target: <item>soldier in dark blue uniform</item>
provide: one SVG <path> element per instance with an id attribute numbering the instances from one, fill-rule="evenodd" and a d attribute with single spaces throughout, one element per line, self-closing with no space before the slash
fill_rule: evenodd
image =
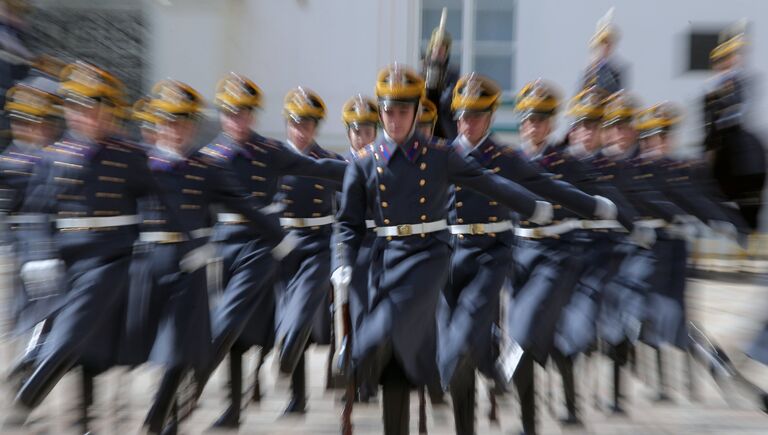
<path id="1" fill-rule="evenodd" d="M 211 240 L 219 243 L 218 255 L 223 261 L 223 291 L 212 315 L 213 349 L 208 375 L 212 373 L 247 327 L 247 342 L 239 344 L 270 347 L 274 333 L 275 292 L 273 287 L 277 265 L 275 258 L 283 258 L 292 248 L 294 238 L 290 237 L 276 247 L 253 230 L 244 216 L 225 207 L 219 215 Z M 256 134 L 251 128 L 254 118 L 254 110 L 261 105 L 261 91 L 249 80 L 237 74 L 232 74 L 219 83 L 216 102 L 220 113 L 222 133 L 200 151 L 208 164 L 230 171 L 261 207 L 270 206 L 278 190 L 279 178 L 284 175 L 297 175 L 341 181 L 347 163 L 333 159 L 315 159 L 298 154 L 279 142 Z M 235 349 L 230 358 L 230 406 L 216 422 L 215 427 L 239 427 L 242 383 L 241 349 Z M 303 352 L 303 348 L 292 356 L 294 366 Z M 285 347 L 294 348 L 286 342 Z"/>
<path id="2" fill-rule="evenodd" d="M 369 267 L 371 263 L 371 249 L 376 238 L 373 218 L 369 211 L 365 221 L 369 230 L 360 247 L 349 287 L 349 306 L 351 329 L 350 343 L 343 343 L 343 327 L 341 320 L 343 303 L 338 303 L 334 294 L 334 336 L 337 342 L 336 353 L 342 353 L 351 351 L 356 332 L 369 308 L 373 296 L 372 289 L 368 284 L 369 274 Z M 343 157 L 349 162 L 354 162 L 366 156 L 369 151 L 368 147 L 376 139 L 379 120 L 378 105 L 374 99 L 358 95 L 346 101 L 342 109 L 342 120 L 345 125 L 350 145 L 349 151 Z M 372 397 L 376 395 L 376 385 L 357 385 L 359 401 L 366 402 Z"/>
<path id="3" fill-rule="evenodd" d="M 79 62 L 66 67 L 62 73 L 61 91 L 65 96 L 65 115 L 69 129 L 64 138 L 46 150 L 45 165 L 27 201 L 30 210 L 56 215 L 54 242 L 66 268 L 67 291 L 63 308 L 57 315 L 55 324 L 37 360 L 34 372 L 19 390 L 14 403 L 14 412 L 8 419 L 9 424 L 23 423 L 28 413 L 42 401 L 62 376 L 85 355 L 102 352 L 115 346 L 112 339 L 119 334 L 122 304 L 127 292 L 128 272 L 131 251 L 138 234 L 137 199 L 151 193 L 155 189 L 143 153 L 121 141 L 110 139 L 115 101 L 120 94 L 116 79 L 108 73 L 90 65 Z M 114 334 L 100 334 L 95 341 L 97 331 L 114 331 Z"/>
<path id="4" fill-rule="evenodd" d="M 494 326 L 498 318 L 500 293 L 510 267 L 514 236 L 512 211 L 483 195 L 455 186 L 451 193 L 449 218 L 453 249 L 450 265 L 448 282 L 440 299 L 438 314 L 439 339 L 438 360 L 443 387 L 450 386 L 457 434 L 470 434 L 475 432 L 474 416 L 475 402 L 475 368 L 490 379 L 498 379 L 495 364 L 498 354 L 495 348 Z M 501 89 L 489 79 L 473 73 L 460 78 L 454 91 L 452 107 L 458 122 L 459 136 L 452 145 L 458 154 L 472 157 L 490 170 L 527 188 L 536 194 L 574 211 L 578 216 L 591 217 L 611 207 L 597 204 L 608 201 L 589 196 L 567 184 L 549 177 L 537 165 L 529 163 L 517 150 L 498 143 L 489 130 L 493 114 L 500 101 Z M 613 218 L 611 212 L 599 218 Z"/>
<path id="5" fill-rule="evenodd" d="M 523 429 L 526 433 L 536 433 L 535 407 L 534 362 L 544 365 L 554 349 L 556 327 L 561 311 L 570 298 L 584 265 L 579 246 L 570 240 L 568 233 L 575 228 L 573 224 L 578 217 L 593 214 L 603 219 L 614 219 L 616 211 L 615 205 L 609 200 L 596 195 L 591 212 L 579 209 L 579 215 L 557 206 L 555 212 L 555 225 L 539 228 L 524 219 L 515 233 L 519 236 L 513 249 L 512 301 L 507 320 L 509 337 L 524 351 L 514 374 L 514 380 L 521 401 Z M 516 108 L 521 120 L 522 158 L 532 161 L 539 161 L 550 144 L 548 139 L 552 130 L 553 117 L 559 107 L 559 96 L 552 86 L 540 79 L 526 85 L 519 93 Z"/>
<path id="6" fill-rule="evenodd" d="M 146 349 L 150 360 L 166 367 L 154 403 L 145 421 L 145 426 L 149 433 L 159 433 L 163 430 L 179 385 L 189 369 L 198 372 L 207 369 L 211 338 L 205 268 L 213 249 L 206 243 L 210 231 L 211 219 L 209 205 L 222 203 L 248 217 L 249 225 L 266 240 L 275 245 L 284 237 L 276 217 L 265 217 L 258 210 L 258 204 L 236 179 L 236 175 L 221 168 L 212 168 L 199 156 L 190 157 L 197 120 L 204 101 L 194 89 L 179 81 L 165 80 L 156 85 L 147 109 L 157 120 L 158 140 L 148 152 L 150 170 L 160 190 L 156 195 L 140 202 L 141 222 L 139 240 L 143 243 L 134 261 L 143 263 L 144 268 L 134 266 L 127 337 L 147 341 L 137 345 L 142 349 Z M 175 209 L 181 221 L 175 222 L 170 219 L 166 207 L 157 199 L 162 196 L 166 203 Z M 148 280 L 140 279 L 146 273 Z"/>
<path id="7" fill-rule="evenodd" d="M 593 53 L 593 59 L 586 71 L 581 83 L 582 88 L 587 88 L 591 86 L 595 86 L 611 94 L 620 90 L 627 86 L 627 82 L 624 69 L 617 63 L 613 56 L 614 50 L 619 38 L 619 31 L 613 23 L 613 7 L 597 23 L 596 30 L 590 41 L 590 48 Z"/>
<path id="8" fill-rule="evenodd" d="M 383 386 L 383 417 L 385 434 L 408 433 L 410 385 L 422 386 L 437 381 L 436 348 L 436 311 L 439 294 L 446 281 L 450 255 L 449 236 L 447 229 L 447 204 L 450 184 L 455 183 L 481 192 L 537 222 L 547 222 L 551 204 L 537 201 L 528 191 L 486 170 L 472 158 L 465 160 L 450 147 L 440 142 L 429 142 L 415 132 L 419 101 L 423 93 L 423 80 L 413 71 L 396 64 L 382 70 L 377 78 L 376 89 L 384 133 L 373 145 L 370 154 L 351 164 L 347 171 L 339 216 L 338 255 L 334 256 L 332 281 L 337 289 L 349 284 L 360 245 L 368 232 L 365 221 L 367 210 L 372 210 L 376 226 L 377 239 L 374 243 L 370 285 L 377 290 L 369 311 L 357 332 L 352 359 L 359 377 L 380 382 Z"/>
<path id="9" fill-rule="evenodd" d="M 457 129 L 451 113 L 451 103 L 452 93 L 458 78 L 458 73 L 450 64 L 450 59 L 452 39 L 446 28 L 447 9 L 443 8 L 440 22 L 438 27 L 434 28 L 424 57 L 422 67 L 425 80 L 425 99 L 432 103 L 436 117 L 433 128 L 435 136 L 451 142 L 457 135 Z"/>
<path id="10" fill-rule="evenodd" d="M 750 131 L 744 119 L 749 105 L 750 84 L 743 65 L 742 54 L 743 48 L 746 44 L 745 23 L 739 23 L 721 34 L 719 43 L 710 54 L 711 63 L 717 74 L 712 80 L 704 98 L 705 148 L 709 155 L 712 176 L 728 199 L 736 202 L 744 218 L 753 229 L 757 229 L 759 224 L 758 218 L 762 205 L 762 195 L 766 177 L 766 164 L 765 149 L 760 139 Z"/>
<path id="11" fill-rule="evenodd" d="M 283 227 L 296 238 L 297 246 L 281 263 L 280 276 L 283 288 L 277 322 L 277 342 L 282 344 L 280 355 L 301 354 L 293 366 L 280 364 L 284 375 L 291 375 L 291 398 L 285 414 L 300 414 L 306 411 L 306 372 L 304 351 L 311 342 L 321 345 L 330 344 L 331 327 L 330 302 L 331 287 L 330 283 L 331 239 L 336 208 L 336 191 L 341 189 L 340 183 L 292 175 L 283 177 L 275 201 L 283 204 L 280 221 Z M 325 118 L 325 104 L 315 92 L 301 86 L 288 92 L 284 101 L 284 113 L 287 125 L 287 147 L 297 154 L 315 159 L 335 159 L 342 160 L 341 156 L 323 149 L 314 140 L 320 121 Z"/>

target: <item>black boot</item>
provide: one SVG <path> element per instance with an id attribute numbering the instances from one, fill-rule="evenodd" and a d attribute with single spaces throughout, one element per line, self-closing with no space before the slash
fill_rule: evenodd
<path id="1" fill-rule="evenodd" d="M 174 401 L 171 412 L 171 415 L 169 416 L 169 420 L 160 435 L 177 435 L 179 422 L 178 417 L 178 407 L 177 402 Z"/>
<path id="2" fill-rule="evenodd" d="M 303 353 L 300 358 L 299 358 L 291 379 L 291 387 L 292 395 L 287 407 L 284 411 L 284 415 L 298 415 L 306 413 L 306 380 L 305 357 Z"/>
<path id="3" fill-rule="evenodd" d="M 659 402 L 668 402 L 672 399 L 670 397 L 666 392 L 666 383 L 664 365 L 662 351 L 659 347 L 658 349 L 655 349 L 656 355 L 658 386 L 657 396 L 654 399 L 654 401 Z"/>
<path id="4" fill-rule="evenodd" d="M 94 375 L 84 368 L 81 372 L 81 393 L 82 395 L 80 405 L 80 416 L 78 422 L 80 433 L 86 434 L 90 432 L 90 424 L 91 418 L 89 411 L 93 404 L 94 396 Z"/>
<path id="5" fill-rule="evenodd" d="M 32 409 L 36 407 L 43 401 L 58 382 L 74 365 L 74 360 L 71 356 L 60 353 L 55 353 L 42 361 L 36 368 L 32 374 L 20 388 L 16 397 L 16 403 L 20 406 Z"/>
<path id="6" fill-rule="evenodd" d="M 513 381 L 518 392 L 521 409 L 521 414 L 523 433 L 527 435 L 536 435 L 536 416 L 535 393 L 534 370 L 534 361 L 532 357 L 526 353 L 522 357 L 513 376 Z"/>
<path id="7" fill-rule="evenodd" d="M 266 350 L 262 349 L 260 352 L 259 359 L 255 369 L 254 378 L 254 383 L 253 387 L 251 400 L 255 403 L 260 403 L 262 396 L 260 385 L 260 370 L 264 363 Z"/>
<path id="8" fill-rule="evenodd" d="M 290 333 L 284 338 L 280 347 L 279 362 L 279 370 L 284 374 L 290 374 L 294 373 L 306 349 L 311 332 L 311 325 L 294 333 Z"/>
<path id="9" fill-rule="evenodd" d="M 579 426 L 583 424 L 577 414 L 575 384 L 573 369 L 573 358 L 555 352 L 553 359 L 561 373 L 567 413 L 566 417 L 560 419 L 560 423 L 568 426 Z"/>
<path id="10" fill-rule="evenodd" d="M 410 388 L 408 381 L 398 363 L 393 358 L 382 373 L 383 405 L 383 413 L 384 435 L 401 435 L 408 434 L 409 422 L 409 410 Z"/>
<path id="11" fill-rule="evenodd" d="M 179 386 L 186 372 L 185 368 L 177 367 L 179 368 L 171 368 L 167 369 L 161 381 L 153 404 L 148 413 L 144 423 L 145 428 L 149 434 L 162 434 L 174 407 L 176 394 Z"/>
<path id="12" fill-rule="evenodd" d="M 455 426 L 456 435 L 475 435 L 475 400 L 476 390 L 474 365 L 465 357 L 457 367 L 450 384 L 450 392 L 453 403 L 453 411 Z"/>
<path id="13" fill-rule="evenodd" d="M 235 429 L 239 428 L 242 396 L 242 352 L 234 349 L 230 352 L 229 359 L 230 377 L 228 386 L 230 391 L 230 405 L 220 417 L 213 424 L 212 428 Z"/>

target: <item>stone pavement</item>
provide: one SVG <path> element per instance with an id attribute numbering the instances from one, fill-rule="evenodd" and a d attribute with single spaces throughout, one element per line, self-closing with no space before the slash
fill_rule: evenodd
<path id="1" fill-rule="evenodd" d="M 732 406 L 726 403 L 709 375 L 700 365 L 694 368 L 698 397 L 697 401 L 689 400 L 686 385 L 688 377 L 684 357 L 679 351 L 670 350 L 667 367 L 673 402 L 660 404 L 650 400 L 655 379 L 648 368 L 654 356 L 646 349 L 640 349 L 638 373 L 632 379 L 626 405 L 627 417 L 611 417 L 594 408 L 596 382 L 602 398 L 608 398 L 609 363 L 604 359 L 580 360 L 577 364 L 577 379 L 581 408 L 586 424 L 584 428 L 565 430 L 559 427 L 550 409 L 559 414 L 563 412 L 559 378 L 554 368 L 538 369 L 538 410 L 543 434 L 768 434 L 768 417 L 742 401 Z M 689 293 L 690 317 L 698 322 L 728 350 L 748 377 L 764 388 L 768 388 L 768 369 L 738 356 L 738 352 L 768 315 L 768 286 L 743 282 L 746 278 L 734 280 L 691 279 Z M 302 418 L 279 418 L 287 400 L 287 380 L 275 381 L 276 370 L 269 357 L 261 375 L 264 398 L 260 404 L 251 404 L 246 411 L 240 434 L 339 434 L 338 420 L 341 409 L 338 392 L 324 390 L 327 347 L 311 349 L 309 361 L 309 412 Z M 141 423 L 149 403 L 158 372 L 150 367 L 129 372 L 114 370 L 97 379 L 94 432 L 100 434 L 139 434 Z M 33 417 L 32 423 L 21 433 L 42 434 L 72 433 L 70 426 L 77 414 L 73 411 L 77 400 L 76 377 L 69 375 L 54 391 Z M 487 417 L 489 405 L 485 385 L 481 380 L 478 395 L 478 434 L 510 434 L 519 432 L 518 406 L 514 393 L 499 400 L 500 424 L 491 426 Z M 220 372 L 209 385 L 193 418 L 182 426 L 182 433 L 196 434 L 204 432 L 225 406 L 224 386 L 226 375 Z M 382 432 L 379 403 L 355 406 L 354 422 L 356 434 L 377 434 Z M 453 434 L 452 417 L 448 406 L 428 409 L 430 434 Z M 417 433 L 417 399 L 413 393 L 411 405 L 411 433 Z M 5 343 L 2 350 L 3 367 L 7 367 L 13 343 Z M 248 354 L 246 359 L 249 369 L 255 362 L 255 355 Z M 252 368 L 245 371 L 251 374 L 246 383 L 252 383 Z M 602 373 L 597 382 L 594 375 L 598 369 Z"/>

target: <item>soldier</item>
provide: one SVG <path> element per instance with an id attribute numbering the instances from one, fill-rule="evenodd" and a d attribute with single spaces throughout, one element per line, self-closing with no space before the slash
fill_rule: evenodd
<path id="1" fill-rule="evenodd" d="M 534 362 L 544 365 L 554 348 L 556 325 L 562 309 L 570 298 L 584 265 L 579 245 L 572 242 L 567 234 L 575 228 L 569 219 L 575 216 L 559 207 L 556 211 L 556 224 L 536 229 L 528 220 L 521 220 L 513 253 L 512 301 L 507 320 L 509 337 L 524 351 L 514 374 L 514 381 L 520 396 L 523 429 L 524 433 L 536 433 Z M 543 159 L 550 144 L 550 135 L 553 129 L 553 118 L 559 107 L 559 95 L 551 85 L 539 79 L 526 85 L 519 93 L 515 108 L 521 120 L 521 150 L 525 160 L 536 161 Z M 614 218 L 616 211 L 615 206 L 611 201 L 601 197 L 596 197 L 591 209 L 596 216 Z M 590 214 L 582 211 L 581 215 Z"/>
<path id="2" fill-rule="evenodd" d="M 350 142 L 350 151 L 345 155 L 346 161 L 356 161 L 366 156 L 369 151 L 368 146 L 373 143 L 376 138 L 379 119 L 378 105 L 375 100 L 359 95 L 352 98 L 345 103 L 342 110 L 342 120 L 346 126 L 348 138 Z M 371 259 L 371 249 L 376 238 L 373 217 L 369 212 L 366 218 L 366 225 L 369 230 L 360 247 L 350 283 L 349 302 L 350 319 L 352 328 L 349 340 L 354 341 L 355 334 L 369 308 L 374 295 L 370 293 L 369 278 Z M 376 385 L 357 385 L 360 402 L 368 402 L 370 398 L 376 396 Z M 337 349 L 337 353 L 348 352 L 352 349 L 350 343 L 346 343 L 343 349 Z M 341 314 L 334 303 L 335 316 Z"/>
<path id="3" fill-rule="evenodd" d="M 222 293 L 212 315 L 213 347 L 210 367 L 201 383 L 201 388 L 247 327 L 246 345 L 257 344 L 266 348 L 271 345 L 274 332 L 273 319 L 275 308 L 274 282 L 277 264 L 275 258 L 282 259 L 292 248 L 293 240 L 292 236 L 275 248 L 255 232 L 242 214 L 230 212 L 227 207 L 218 216 L 211 240 L 219 243 L 218 257 L 223 261 Z M 261 106 L 262 93 L 252 81 L 233 72 L 218 84 L 216 102 L 223 131 L 208 145 L 200 151 L 206 158 L 210 165 L 228 169 L 261 207 L 270 206 L 278 189 L 278 179 L 285 175 L 298 175 L 341 182 L 346 164 L 334 159 L 315 159 L 296 153 L 280 142 L 260 136 L 251 129 L 255 109 Z M 234 429 L 239 426 L 242 383 L 241 345 L 230 354 L 230 405 L 213 426 Z M 285 342 L 284 348 L 299 349 L 289 357 L 291 365 L 295 366 L 304 349 Z"/>
<path id="4" fill-rule="evenodd" d="M 425 76 L 426 99 L 432 102 L 436 117 L 433 130 L 437 137 L 452 141 L 457 135 L 456 125 L 451 115 L 451 102 L 452 92 L 458 78 L 458 72 L 449 65 L 450 59 L 452 39 L 446 28 L 447 9 L 443 8 L 439 25 L 433 31 L 422 64 L 424 78 Z"/>
<path id="5" fill-rule="evenodd" d="M 144 97 L 135 102 L 132 109 L 132 117 L 138 124 L 140 139 L 141 143 L 148 147 L 150 147 L 154 145 L 157 139 L 157 126 L 159 119 L 157 115 L 148 109 L 149 98 Z"/>
<path id="6" fill-rule="evenodd" d="M 619 38 L 619 32 L 613 21 L 614 10 L 612 6 L 607 13 L 597 22 L 596 30 L 590 41 L 593 58 L 585 73 L 581 84 L 583 89 L 594 85 L 610 94 L 618 91 L 626 86 L 625 70 L 617 63 L 613 54 Z"/>
<path id="7" fill-rule="evenodd" d="M 336 192 L 341 187 L 339 183 L 297 176 L 284 176 L 276 200 L 284 205 L 280 220 L 281 225 L 295 237 L 298 246 L 281 262 L 280 277 L 284 287 L 277 325 L 277 342 L 282 344 L 280 355 L 300 354 L 293 367 L 281 364 L 282 375 L 291 375 L 291 398 L 284 414 L 303 414 L 306 409 L 306 372 L 304 352 L 310 341 L 320 345 L 330 344 L 331 321 L 330 316 L 330 248 L 336 204 Z M 293 152 L 314 159 L 343 159 L 339 155 L 329 152 L 318 145 L 315 140 L 319 124 L 325 117 L 325 104 L 315 92 L 301 86 L 288 92 L 284 101 L 284 111 L 288 138 L 286 143 Z"/>
<path id="8" fill-rule="evenodd" d="M 26 80 L 14 86 L 7 95 L 5 110 L 9 114 L 11 131 L 13 140 L 7 149 L 0 155 L 0 184 L 2 188 L 0 198 L 0 207 L 2 231 L 2 242 L 11 244 L 15 261 L 23 264 L 36 260 L 46 260 L 55 255 L 47 229 L 48 219 L 47 215 L 25 213 L 23 206 L 25 198 L 33 173 L 38 170 L 44 147 L 53 143 L 59 135 L 59 126 L 62 115 L 62 99 L 56 94 L 57 83 L 51 79 L 36 78 Z M 12 311 L 14 332 L 20 334 L 35 328 L 32 338 L 26 347 L 24 355 L 10 370 L 8 378 L 14 378 L 27 369 L 33 363 L 44 337 L 48 332 L 52 323 L 46 319 L 60 306 L 62 298 L 54 296 L 61 291 L 61 282 L 57 282 L 59 277 L 55 276 L 50 280 L 38 280 L 33 265 L 42 266 L 47 263 L 30 263 L 22 272 L 14 292 Z"/>
<path id="9" fill-rule="evenodd" d="M 411 385 L 421 386 L 437 380 L 435 314 L 439 293 L 446 281 L 450 253 L 446 217 L 449 186 L 454 183 L 480 191 L 537 222 L 546 222 L 551 211 L 551 204 L 536 201 L 530 193 L 484 169 L 473 159 L 465 160 L 442 142 L 428 142 L 415 131 L 419 102 L 423 92 L 423 80 L 412 70 L 396 64 L 383 69 L 377 77 L 376 90 L 384 133 L 374 144 L 369 155 L 352 163 L 347 170 L 339 215 L 338 254 L 334 256 L 332 280 L 336 288 L 344 288 L 349 284 L 360 246 L 368 231 L 365 222 L 366 213 L 370 208 L 375 219 L 377 239 L 374 243 L 371 287 L 377 289 L 369 310 L 357 332 L 352 359 L 360 378 L 383 384 L 383 410 L 384 432 L 388 434 L 408 433 L 409 391 Z"/>
<path id="10" fill-rule="evenodd" d="M 712 176 L 728 199 L 736 202 L 744 218 L 754 230 L 759 226 L 758 217 L 762 204 L 762 192 L 765 182 L 766 164 L 765 149 L 759 138 L 748 129 L 745 120 L 748 103 L 749 84 L 742 64 L 743 48 L 746 44 L 746 23 L 740 22 L 721 34 L 719 44 L 711 51 L 710 58 L 713 68 L 717 73 L 710 84 L 710 88 L 704 98 L 705 148 L 709 155 Z"/>
<path id="11" fill-rule="evenodd" d="M 27 201 L 31 211 L 53 214 L 56 218 L 54 240 L 64 265 L 68 286 L 63 307 L 57 315 L 56 324 L 42 349 L 33 373 L 21 386 L 14 402 L 14 411 L 5 422 L 9 425 L 23 424 L 31 410 L 39 404 L 66 372 L 84 356 L 98 350 L 110 349 L 113 343 L 96 340 L 97 331 L 120 331 L 122 300 L 126 296 L 131 249 L 138 234 L 137 199 L 151 193 L 155 189 L 143 154 L 125 143 L 111 139 L 113 111 L 121 90 L 115 86 L 116 79 L 108 73 L 85 63 L 77 62 L 63 69 L 61 90 L 65 98 L 65 113 L 68 129 L 66 136 L 47 150 L 45 169 L 40 172 L 41 181 L 34 186 Z M 104 333 L 97 338 L 116 335 Z"/>
<path id="12" fill-rule="evenodd" d="M 458 434 L 475 434 L 475 369 L 491 379 L 499 379 L 494 362 L 499 353 L 494 348 L 494 328 L 499 310 L 499 296 L 510 267 L 514 235 L 512 222 L 514 216 L 512 211 L 478 193 L 456 186 L 451 190 L 449 218 L 453 249 L 450 265 L 448 282 L 439 301 L 438 320 L 439 333 L 438 360 L 443 386 L 449 387 L 452 398 L 456 430 Z M 501 89 L 489 79 L 473 73 L 460 78 L 454 91 L 452 106 L 460 134 L 452 146 L 460 156 L 470 156 L 495 173 L 519 184 L 536 194 L 575 211 L 577 215 L 588 217 L 613 218 L 609 201 L 584 194 L 566 183 L 554 180 L 542 173 L 539 167 L 526 161 L 517 150 L 499 143 L 490 132 L 492 117 L 501 100 Z"/>

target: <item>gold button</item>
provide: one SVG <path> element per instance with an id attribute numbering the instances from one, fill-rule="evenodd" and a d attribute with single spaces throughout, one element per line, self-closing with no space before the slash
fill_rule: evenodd
<path id="1" fill-rule="evenodd" d="M 455 191 L 457 191 L 457 192 L 462 190 L 462 187 L 460 186 L 455 186 Z"/>
<path id="2" fill-rule="evenodd" d="M 426 202 L 426 198 L 425 197 L 421 197 L 419 200 L 420 205 L 421 204 L 424 204 Z"/>
<path id="3" fill-rule="evenodd" d="M 426 147 L 422 148 L 421 154 L 422 153 L 424 156 L 427 152 L 427 148 Z"/>
<path id="4" fill-rule="evenodd" d="M 423 233 L 419 235 L 422 237 L 420 238 L 424 238 L 427 236 L 425 235 L 427 234 Z"/>
<path id="5" fill-rule="evenodd" d="M 381 191 L 385 191 L 386 190 L 386 186 L 384 184 L 380 184 L 380 186 L 379 187 Z"/>
<path id="6" fill-rule="evenodd" d="M 495 216 L 490 216 L 489 219 L 490 222 L 495 222 L 499 219 Z"/>
<path id="7" fill-rule="evenodd" d="M 460 239 L 464 239 L 464 235 L 463 234 L 459 234 L 458 237 Z"/>
<path id="8" fill-rule="evenodd" d="M 426 180 L 425 179 L 421 179 L 419 182 L 419 184 L 421 187 L 425 186 L 426 182 Z"/>
<path id="9" fill-rule="evenodd" d="M 456 203 L 456 207 L 459 208 L 463 206 L 463 202 L 460 201 Z"/>
<path id="10" fill-rule="evenodd" d="M 497 206 L 498 204 L 498 202 L 496 201 L 490 201 L 488 204 L 492 206 Z"/>
<path id="11" fill-rule="evenodd" d="M 425 215 L 421 215 L 420 217 L 421 221 L 425 221 L 427 220 L 427 216 Z"/>
<path id="12" fill-rule="evenodd" d="M 388 207 L 388 203 L 386 201 L 382 201 L 381 203 L 381 207 L 383 208 L 387 208 Z"/>
<path id="13" fill-rule="evenodd" d="M 381 167 L 377 167 L 377 171 L 379 174 L 383 174 L 383 168 Z"/>
<path id="14" fill-rule="evenodd" d="M 457 218 L 457 222 L 460 224 L 462 224 L 464 222 L 463 218 Z"/>
<path id="15" fill-rule="evenodd" d="M 489 233 L 488 235 L 491 237 L 496 237 L 496 233 Z"/>
<path id="16" fill-rule="evenodd" d="M 383 223 L 387 225 L 390 224 L 390 220 L 385 218 L 383 221 Z"/>
<path id="17" fill-rule="evenodd" d="M 427 166 L 427 164 L 423 162 L 420 164 L 420 168 L 423 172 L 423 170 L 426 170 Z"/>
<path id="18" fill-rule="evenodd" d="M 387 236 L 386 239 L 387 241 L 391 241 L 392 240 L 392 236 Z"/>

